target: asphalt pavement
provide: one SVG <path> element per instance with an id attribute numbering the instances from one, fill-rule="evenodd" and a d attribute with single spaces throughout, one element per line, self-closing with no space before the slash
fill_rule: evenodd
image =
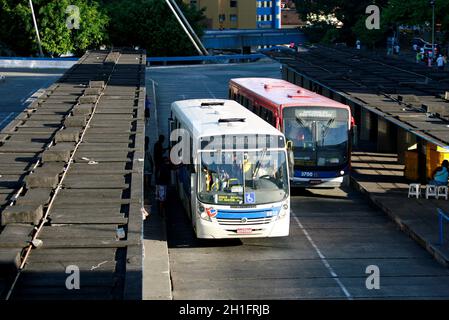
<path id="1" fill-rule="evenodd" d="M 371 206 L 362 194 L 352 189 L 325 189 L 321 190 L 294 190 L 291 199 L 291 211 L 290 236 L 281 238 L 213 240 L 200 240 L 195 238 L 190 222 L 175 194 L 171 192 L 167 210 L 167 242 L 172 294 L 173 299 L 416 299 L 449 299 L 449 271 L 441 265 L 428 253 L 405 234 L 401 232 L 385 213 Z M 171 102 L 182 99 L 199 98 L 226 98 L 228 79 L 235 77 L 280 77 L 279 64 L 270 62 L 260 62 L 251 64 L 150 68 L 147 73 L 147 87 L 150 95 L 154 84 L 156 96 L 152 101 L 156 104 L 159 133 L 168 133 L 169 110 Z"/>
<path id="2" fill-rule="evenodd" d="M 0 68 L 0 75 L 6 76 L 5 77 L 4 81 L 0 81 L 0 130 L 5 127 L 8 123 L 14 119 L 17 114 L 21 112 L 24 108 L 36 98 L 39 93 L 38 91 L 48 87 L 60 77 L 65 70 L 49 69 L 41 69 L 37 70 L 31 69 L 10 69 Z"/>

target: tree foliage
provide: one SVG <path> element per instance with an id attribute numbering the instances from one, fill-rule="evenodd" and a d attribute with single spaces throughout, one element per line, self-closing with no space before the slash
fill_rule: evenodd
<path id="1" fill-rule="evenodd" d="M 13 0 L 0 0 L 0 40 L 2 41 L 4 50 L 10 50 L 16 54 L 21 55 L 29 55 L 33 46 L 32 29 L 32 24 L 31 15 L 28 16 L 29 19 L 22 19 L 30 12 L 27 6 L 27 1 L 22 1 L 18 2 Z"/>
<path id="2" fill-rule="evenodd" d="M 58 0 L 40 6 L 39 13 L 42 44 L 45 50 L 50 53 L 59 54 L 69 52 L 73 52 L 79 54 L 90 48 L 100 46 L 106 38 L 106 27 L 109 19 L 104 11 L 100 7 L 98 2 L 85 0 Z M 66 26 L 69 15 L 66 10 L 69 5 L 76 5 L 79 9 L 80 22 L 79 29 L 74 28 L 70 29 Z"/>
<path id="3" fill-rule="evenodd" d="M 89 48 L 96 47 L 101 44 L 106 38 L 106 27 L 108 22 L 108 18 L 104 11 L 97 1 L 91 0 L 59 0 L 55 1 L 41 0 L 34 0 L 33 5 L 38 25 L 43 49 L 47 54 L 56 56 L 70 52 L 79 54 Z M 10 0 L 0 0 L 1 5 L 0 20 L 2 24 L 0 28 L 0 34 L 4 42 L 13 50 L 20 54 L 33 52 L 37 52 L 37 44 L 31 11 L 28 0 L 22 0 L 18 1 Z M 80 18 L 80 24 L 78 29 L 67 27 L 67 19 L 70 15 L 65 11 L 69 5 L 74 5 L 79 8 Z"/>
<path id="4" fill-rule="evenodd" d="M 432 20 L 432 8 L 428 0 L 390 0 L 388 5 L 385 9 L 385 20 L 390 23 L 409 25 L 422 25 L 420 26 L 429 25 L 430 28 Z M 448 38 L 449 32 L 449 0 L 435 0 L 435 21 L 437 25 L 441 25 L 441 31 L 446 34 L 446 39 Z"/>
<path id="5" fill-rule="evenodd" d="M 190 41 L 164 0 L 114 0 L 107 7 L 111 21 L 109 28 L 110 42 L 116 46 L 138 46 L 146 49 L 149 55 L 154 56 L 185 56 L 197 53 Z M 204 19 L 203 10 L 199 11 L 179 1 L 176 1 L 187 19 L 198 36 L 201 37 L 205 26 L 202 22 Z"/>
<path id="6" fill-rule="evenodd" d="M 295 0 L 297 10 L 301 18 L 305 21 L 314 22 L 318 16 L 327 16 L 331 15 L 343 23 L 342 27 L 339 31 L 338 41 L 342 41 L 352 44 L 357 36 L 362 42 L 372 44 L 377 42 L 384 38 L 389 27 L 401 25 L 423 25 L 431 22 L 432 16 L 432 10 L 428 0 L 360 0 L 356 1 L 340 0 Z M 446 33 L 447 39 L 449 32 L 449 0 L 436 0 L 435 11 L 437 24 L 441 24 L 441 30 Z M 364 27 L 365 20 L 367 16 L 365 12 L 366 7 L 372 4 L 377 4 L 381 9 L 381 30 L 369 30 Z"/>
<path id="7" fill-rule="evenodd" d="M 355 36 L 352 30 L 361 17 L 365 15 L 365 10 L 368 5 L 375 4 L 382 6 L 387 3 L 388 0 L 359 0 L 355 1 L 341 0 L 295 0 L 296 7 L 301 19 L 304 21 L 308 21 L 314 23 L 320 16 L 325 17 L 332 16 L 342 23 L 342 27 L 340 28 L 337 41 L 349 42 L 350 43 L 355 42 Z"/>
<path id="8" fill-rule="evenodd" d="M 380 21 L 381 21 L 380 29 L 374 29 L 368 30 L 366 27 L 366 16 L 361 17 L 355 24 L 352 30 L 357 38 L 365 45 L 371 48 L 374 48 L 379 45 L 384 45 L 385 41 L 389 28 L 386 19 L 384 19 L 384 15 L 382 13 Z"/>

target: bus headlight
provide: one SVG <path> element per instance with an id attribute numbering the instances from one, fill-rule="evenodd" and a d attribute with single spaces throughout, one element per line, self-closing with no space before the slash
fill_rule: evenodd
<path id="1" fill-rule="evenodd" d="M 199 208 L 200 214 L 201 219 L 205 220 L 209 222 L 211 222 L 211 218 L 209 216 L 203 209 L 202 213 Z"/>
<path id="2" fill-rule="evenodd" d="M 278 218 L 278 219 L 282 219 L 282 218 L 286 217 L 289 207 L 290 206 L 286 203 L 284 204 L 283 204 L 282 208 L 279 213 Z"/>
<path id="3" fill-rule="evenodd" d="M 341 170 L 340 173 L 342 176 L 345 175 L 345 171 Z"/>

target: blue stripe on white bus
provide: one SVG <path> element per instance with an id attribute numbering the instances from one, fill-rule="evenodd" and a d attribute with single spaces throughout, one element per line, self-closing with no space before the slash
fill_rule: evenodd
<path id="1" fill-rule="evenodd" d="M 275 207 L 277 208 L 263 209 L 248 210 L 242 211 L 238 211 L 218 209 L 218 213 L 216 217 L 216 218 L 221 219 L 226 219 L 249 218 L 264 218 L 278 215 L 281 208 L 282 207 Z"/>

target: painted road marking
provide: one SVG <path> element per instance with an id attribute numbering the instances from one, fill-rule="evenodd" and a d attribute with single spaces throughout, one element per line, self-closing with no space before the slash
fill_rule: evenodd
<path id="1" fill-rule="evenodd" d="M 295 220 L 297 224 L 304 234 L 320 258 L 322 262 L 331 275 L 332 277 L 337 283 L 345 295 L 347 299 L 352 300 L 353 298 L 352 296 L 344 285 L 339 278 L 337 274 L 330 265 L 325 256 L 324 255 L 315 243 L 305 228 L 302 224 L 297 216 L 291 211 Z"/>

